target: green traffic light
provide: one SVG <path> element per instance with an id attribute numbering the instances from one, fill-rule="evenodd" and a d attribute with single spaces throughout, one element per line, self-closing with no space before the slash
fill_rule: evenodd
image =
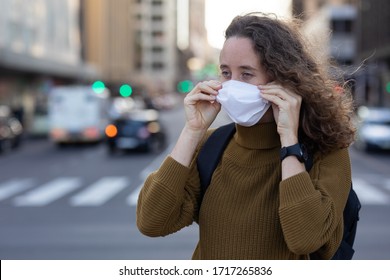
<path id="1" fill-rule="evenodd" d="M 127 84 L 125 84 L 120 87 L 119 92 L 122 97 L 130 97 L 132 93 L 132 91 L 133 91 L 131 86 Z"/>
<path id="2" fill-rule="evenodd" d="M 95 81 L 92 85 L 92 90 L 96 93 L 103 93 L 105 89 L 105 84 L 101 81 Z"/>
<path id="3" fill-rule="evenodd" d="M 178 91 L 181 93 L 187 93 L 193 89 L 194 87 L 193 83 L 191 83 L 193 82 L 189 80 L 186 80 L 179 82 L 177 86 Z"/>
<path id="4" fill-rule="evenodd" d="M 389 81 L 386 85 L 386 89 L 387 93 L 390 93 L 390 83 Z"/>

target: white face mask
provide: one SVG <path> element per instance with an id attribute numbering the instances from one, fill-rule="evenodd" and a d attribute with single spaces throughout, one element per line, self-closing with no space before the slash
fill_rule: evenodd
<path id="1" fill-rule="evenodd" d="M 257 86 L 250 84 L 234 80 L 230 80 L 223 83 L 222 88 L 216 98 L 216 100 L 220 103 L 222 107 L 233 121 L 238 124 L 247 127 L 252 126 L 258 122 L 268 109 L 270 106 L 269 102 L 264 99 L 260 96 L 260 91 Z"/>

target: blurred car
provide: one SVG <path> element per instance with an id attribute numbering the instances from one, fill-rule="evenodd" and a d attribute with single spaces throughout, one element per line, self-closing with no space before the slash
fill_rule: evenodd
<path id="1" fill-rule="evenodd" d="M 0 105 L 0 153 L 6 152 L 16 148 L 20 145 L 23 132 L 23 128 L 22 125 L 18 119 L 12 115 L 10 108 L 4 105 Z"/>
<path id="2" fill-rule="evenodd" d="M 105 129 L 107 144 L 109 153 L 112 154 L 119 150 L 141 150 L 147 152 L 157 152 L 162 150 L 166 144 L 166 133 L 161 122 L 159 120 L 159 116 L 156 110 L 148 109 L 150 110 L 137 110 L 127 114 L 125 114 L 113 120 Z"/>
<path id="3" fill-rule="evenodd" d="M 354 145 L 357 149 L 367 151 L 376 149 L 385 150 L 390 150 L 390 108 L 378 107 L 359 107 L 357 114 L 358 119 L 357 130 L 357 138 Z"/>
<path id="4" fill-rule="evenodd" d="M 48 100 L 48 109 L 49 139 L 59 147 L 69 144 L 96 143 L 103 141 L 105 138 L 104 130 L 109 120 L 108 112 L 110 91 L 108 89 L 104 89 L 98 93 L 90 86 L 86 85 L 67 85 L 53 87 L 49 93 Z"/>
<path id="5" fill-rule="evenodd" d="M 37 108 L 33 114 L 29 130 L 28 132 L 29 136 L 36 138 L 44 137 L 48 136 L 50 131 L 49 127 L 50 127 L 48 114 L 46 108 Z"/>

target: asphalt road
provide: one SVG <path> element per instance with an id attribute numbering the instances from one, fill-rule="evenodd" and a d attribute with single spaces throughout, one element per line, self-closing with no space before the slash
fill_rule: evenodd
<path id="1" fill-rule="evenodd" d="M 132 153 L 109 156 L 104 145 L 58 148 L 45 139 L 25 141 L 20 149 L 8 154 L 0 156 L 0 259 L 89 259 L 93 260 L 100 259 L 190 259 L 194 247 L 197 241 L 197 226 L 193 225 L 170 236 L 159 238 L 148 238 L 139 233 L 135 224 L 135 212 L 136 200 L 140 186 L 147 174 L 157 168 L 171 148 L 159 154 Z M 354 185 L 363 205 L 357 238 L 355 259 L 390 259 L 390 153 L 364 154 L 351 149 Z M 162 112 L 162 117 L 168 128 L 171 144 L 177 138 L 184 121 L 183 110 L 177 109 L 172 111 Z M 216 125 L 227 121 L 223 117 L 217 121 Z"/>

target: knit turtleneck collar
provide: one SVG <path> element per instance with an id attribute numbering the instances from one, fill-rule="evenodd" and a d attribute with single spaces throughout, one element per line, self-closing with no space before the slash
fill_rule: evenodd
<path id="1" fill-rule="evenodd" d="M 268 123 L 260 123 L 250 127 L 246 127 L 236 124 L 236 128 L 237 132 L 234 137 L 235 141 L 241 146 L 245 148 L 252 149 L 267 149 L 274 148 L 280 146 L 280 139 L 279 135 L 277 131 L 277 127 L 275 122 Z"/>

